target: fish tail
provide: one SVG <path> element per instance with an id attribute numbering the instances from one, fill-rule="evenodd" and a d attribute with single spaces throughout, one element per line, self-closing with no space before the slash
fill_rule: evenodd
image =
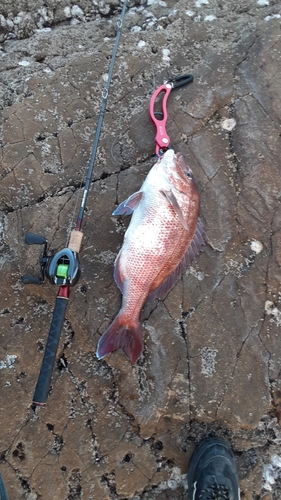
<path id="1" fill-rule="evenodd" d="M 143 339 L 140 321 L 128 323 L 128 320 L 124 326 L 121 313 L 120 315 L 119 313 L 113 322 L 102 335 L 98 343 L 96 355 L 98 359 L 101 359 L 108 354 L 120 348 L 122 348 L 125 353 L 130 359 L 132 364 L 135 364 L 141 355 L 143 348 Z"/>

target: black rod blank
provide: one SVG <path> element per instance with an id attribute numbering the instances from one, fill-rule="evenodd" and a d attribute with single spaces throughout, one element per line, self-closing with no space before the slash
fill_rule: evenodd
<path id="1" fill-rule="evenodd" d="M 48 337 L 41 368 L 36 387 L 33 399 L 33 404 L 40 406 L 44 406 L 47 400 L 54 364 L 59 342 L 62 328 L 64 322 L 65 314 L 68 303 L 68 298 L 61 297 L 57 297 L 56 300 L 51 323 Z"/>

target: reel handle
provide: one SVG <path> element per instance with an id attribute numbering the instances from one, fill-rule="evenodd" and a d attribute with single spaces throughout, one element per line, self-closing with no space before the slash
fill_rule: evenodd
<path id="1" fill-rule="evenodd" d="M 25 234 L 25 242 L 29 245 L 42 245 L 46 243 L 47 242 L 46 238 L 40 235 L 29 232 Z"/>
<path id="2" fill-rule="evenodd" d="M 34 276 L 24 275 L 21 279 L 24 285 L 25 284 L 34 284 L 39 285 L 43 283 L 42 279 L 39 277 Z"/>

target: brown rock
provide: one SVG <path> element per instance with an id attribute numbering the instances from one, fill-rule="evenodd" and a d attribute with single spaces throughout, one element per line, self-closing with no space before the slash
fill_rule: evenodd
<path id="1" fill-rule="evenodd" d="M 280 263 L 280 63 L 281 39 L 278 19 L 264 20 L 278 12 L 277 5 L 257 6 L 256 1 L 201 4 L 193 14 L 186 13 L 186 1 L 148 6 L 142 2 L 125 17 L 83 224 L 83 242 L 79 257 L 82 270 L 80 282 L 72 288 L 46 408 L 30 409 L 46 342 L 57 290 L 49 284 L 23 286 L 19 278 L 24 274 L 39 274 L 38 258 L 43 247 L 27 246 L 23 237 L 28 230 L 46 235 L 50 252 L 55 252 L 64 247 L 77 216 L 93 141 L 114 40 L 119 2 L 97 3 L 78 2 L 82 15 L 47 2 L 45 11 L 30 11 L 0 35 L 6 41 L 1 52 L 0 103 L 2 107 L 0 163 L 1 179 L 0 266 L 1 270 L 0 307 L 1 447 L 1 468 L 11 500 L 43 498 L 60 498 L 160 500 L 186 498 L 186 472 L 196 442 L 208 435 L 218 435 L 230 442 L 237 456 L 243 496 L 250 499 L 262 494 L 263 466 L 279 453 L 280 437 Z M 172 290 L 160 301 L 146 304 L 141 316 L 145 347 L 138 365 L 132 366 L 121 350 L 98 362 L 95 352 L 98 339 L 120 309 L 121 295 L 113 279 L 113 264 L 130 220 L 111 217 L 116 205 L 138 190 L 154 161 L 154 129 L 148 114 L 148 101 L 154 90 L 168 76 L 193 72 L 195 82 L 172 92 L 168 102 L 167 130 L 173 147 L 184 154 L 195 175 L 201 195 L 201 215 L 206 231 L 206 246 Z M 25 7 L 19 0 L 13 5 L 6 0 L 0 8 L 2 26 Z M 32 32 L 38 27 L 63 22 L 67 23 L 49 31 Z M 272 498 L 280 498 L 280 480 L 272 484 Z M 260 254 L 253 250 L 253 239 L 263 244 Z M 224 120 L 234 120 L 232 130 L 225 129 Z M 7 39 L 8 33 L 30 39 Z M 265 309 L 266 300 L 273 303 L 272 309 Z M 215 14 L 215 21 L 205 19 Z"/>

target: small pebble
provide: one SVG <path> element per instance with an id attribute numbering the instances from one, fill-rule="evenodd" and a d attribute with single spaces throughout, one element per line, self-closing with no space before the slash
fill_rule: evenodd
<path id="1" fill-rule="evenodd" d="M 68 6 L 67 5 L 64 9 L 64 13 L 67 19 L 71 18 L 71 8 Z"/>
<path id="2" fill-rule="evenodd" d="M 216 16 L 212 15 L 208 15 L 206 16 L 205 16 L 204 20 L 205 22 L 209 22 L 214 20 L 217 19 Z"/>
<path id="3" fill-rule="evenodd" d="M 201 7 L 202 5 L 206 5 L 210 2 L 207 0 L 196 0 L 195 4 L 196 6 L 197 7 Z"/>
<path id="4" fill-rule="evenodd" d="M 264 20 L 267 21 L 268 21 L 275 18 L 280 18 L 281 16 L 280 14 L 274 14 L 266 16 Z"/>
<path id="5" fill-rule="evenodd" d="M 134 26 L 131 28 L 131 32 L 133 33 L 137 33 L 141 31 L 143 29 L 139 26 Z"/>
<path id="6" fill-rule="evenodd" d="M 25 60 L 23 60 L 18 63 L 18 64 L 22 66 L 29 66 L 30 64 L 30 62 Z"/>
<path id="7" fill-rule="evenodd" d="M 169 58 L 170 50 L 166 48 L 164 48 L 162 49 L 163 59 L 165 61 L 170 61 L 170 56 Z"/>
<path id="8" fill-rule="evenodd" d="M 53 30 L 49 27 L 45 28 L 39 29 L 34 30 L 38 33 L 43 33 L 41 32 L 46 33 L 50 32 Z"/>
<path id="9" fill-rule="evenodd" d="M 71 8 L 71 15 L 76 17 L 80 19 L 83 19 L 84 17 L 84 13 L 82 9 L 78 6 L 77 5 L 73 5 Z"/>

